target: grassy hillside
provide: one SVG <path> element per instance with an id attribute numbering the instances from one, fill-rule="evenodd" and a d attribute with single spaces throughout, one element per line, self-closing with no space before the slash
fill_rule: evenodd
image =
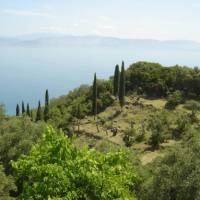
<path id="1" fill-rule="evenodd" d="M 177 121 L 180 117 L 187 116 L 191 111 L 183 107 L 186 105 L 184 104 L 179 105 L 175 110 L 171 111 L 166 111 L 165 109 L 166 99 L 148 99 L 136 96 L 137 95 L 132 95 L 126 98 L 126 104 L 122 112 L 120 112 L 120 108 L 117 101 L 112 105 L 98 115 L 97 124 L 94 120 L 92 116 L 87 116 L 81 120 L 79 125 L 80 127 L 78 132 L 78 125 L 75 125 L 74 129 L 78 136 L 76 143 L 81 146 L 87 145 L 94 147 L 100 150 L 104 150 L 115 147 L 126 147 L 126 144 L 124 141 L 124 137 L 129 130 L 134 130 L 132 135 L 133 141 L 131 147 L 127 147 L 132 151 L 136 153 L 137 158 L 143 163 L 141 164 L 146 164 L 152 161 L 159 156 L 163 156 L 165 150 L 181 141 L 181 137 L 179 138 L 174 138 L 170 133 L 166 133 L 164 141 L 161 144 L 159 149 L 151 149 L 150 139 L 152 132 L 148 127 L 151 122 L 151 120 L 155 113 L 162 113 L 163 111 L 167 113 L 167 119 L 170 126 L 171 131 L 175 130 L 177 126 Z M 118 130 L 117 134 L 113 135 L 112 128 L 117 128 Z"/>
<path id="2" fill-rule="evenodd" d="M 113 76 L 108 80 L 97 80 L 97 87 L 96 99 L 97 113 L 93 112 L 93 86 L 83 85 L 63 96 L 49 101 L 48 92 L 46 92 L 45 106 L 31 111 L 20 113 L 18 108 L 17 116 L 7 117 L 2 105 L 0 109 L 0 172 L 6 181 L 5 183 L 0 183 L 0 200 L 2 194 L 9 200 L 10 196 L 20 199 L 62 199 L 64 194 L 65 199 L 117 199 L 167 200 L 187 200 L 200 198 L 199 174 L 200 124 L 200 69 L 175 66 L 167 68 L 155 63 L 139 62 L 130 66 L 125 72 L 125 87 L 126 95 L 124 104 L 120 104 L 118 95 L 113 95 Z M 59 186 L 54 185 L 58 182 Z"/>

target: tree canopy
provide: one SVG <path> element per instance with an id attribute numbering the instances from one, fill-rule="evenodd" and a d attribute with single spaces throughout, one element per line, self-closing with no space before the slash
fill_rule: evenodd
<path id="1" fill-rule="evenodd" d="M 35 145 L 32 148 L 29 155 L 23 156 L 17 161 L 11 163 L 17 172 L 19 178 L 23 176 L 23 190 L 20 199 L 33 199 L 37 200 L 52 199 L 95 199 L 99 200 L 116 199 L 134 199 L 134 188 L 138 181 L 136 173 L 128 159 L 125 152 L 121 151 L 117 152 L 101 153 L 93 149 L 79 149 L 75 147 L 71 140 L 66 137 L 62 131 L 58 132 L 54 131 L 51 127 L 48 127 L 43 135 L 42 139 Z"/>

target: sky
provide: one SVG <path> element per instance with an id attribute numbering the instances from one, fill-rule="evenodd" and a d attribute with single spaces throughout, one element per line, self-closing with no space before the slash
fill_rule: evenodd
<path id="1" fill-rule="evenodd" d="M 200 25 L 199 21 L 200 17 L 200 0 L 0 0 L 0 36 L 12 36 L 36 33 L 41 33 L 45 32 L 52 33 L 59 33 L 71 35 L 91 35 L 110 36 L 122 38 L 143 38 L 165 40 L 173 40 L 177 39 L 182 40 L 191 40 L 200 41 Z"/>

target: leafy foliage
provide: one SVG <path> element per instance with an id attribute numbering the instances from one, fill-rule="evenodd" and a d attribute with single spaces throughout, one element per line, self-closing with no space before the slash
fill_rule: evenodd
<path id="1" fill-rule="evenodd" d="M 9 192 L 15 189 L 11 175 L 15 176 L 10 161 L 11 159 L 17 173 L 16 182 L 21 199 L 92 199 L 134 199 L 138 178 L 129 160 L 128 153 L 121 151 L 117 152 L 101 153 L 93 149 L 78 149 L 66 135 L 72 135 L 72 125 L 75 120 L 78 126 L 82 125 L 80 120 L 86 116 L 94 114 L 93 109 L 94 91 L 92 86 L 83 85 L 66 95 L 49 101 L 48 91 L 46 91 L 45 105 L 44 109 L 39 102 L 38 109 L 33 111 L 37 124 L 25 115 L 26 111 L 28 116 L 33 116 L 28 104 L 26 110 L 22 102 L 22 110 L 24 115 L 20 116 L 19 104 L 16 108 L 16 117 L 6 117 L 4 107 L 0 105 L 0 179 L 0 200 L 10 199 Z M 197 100 L 200 96 L 200 69 L 177 66 L 165 67 L 157 63 L 139 62 L 133 64 L 125 71 L 122 62 L 121 82 L 119 86 L 120 73 L 117 65 L 114 78 L 107 80 L 95 80 L 95 87 L 95 104 L 98 108 L 95 114 L 102 112 L 116 100 L 114 96 L 118 93 L 121 106 L 124 106 L 125 94 L 136 92 L 141 95 L 145 95 L 150 98 L 167 97 L 166 108 L 171 110 L 154 108 L 155 113 L 144 117 L 148 122 L 148 128 L 144 126 L 128 129 L 124 133 L 124 141 L 127 146 L 131 146 L 135 142 L 143 142 L 146 138 L 151 145 L 153 150 L 159 148 L 161 143 L 168 139 L 185 140 L 183 143 L 174 148 L 163 157 L 146 166 L 147 170 L 143 172 L 144 182 L 138 194 L 139 198 L 143 200 L 157 199 L 164 200 L 179 200 L 200 199 L 199 170 L 200 163 L 199 154 L 200 145 L 199 130 L 199 115 L 200 105 Z M 98 118 L 97 127 L 99 122 L 109 135 L 108 129 L 113 128 L 113 120 L 121 114 L 121 110 L 117 110 L 108 117 Z M 40 138 L 44 126 L 43 117 L 46 122 L 65 132 L 56 133 L 52 128 L 48 128 L 44 134 L 43 138 Z M 184 109 L 174 109 L 178 104 L 182 103 L 187 99 Z M 122 117 L 128 118 L 126 111 L 132 102 L 128 102 Z M 135 109 L 148 109 L 148 105 L 141 104 L 140 108 L 134 105 Z M 167 150 L 163 144 L 162 152 Z M 144 119 L 141 115 L 137 120 Z M 138 165 L 141 170 L 144 166 Z M 103 145 L 100 149 L 106 149 Z M 145 114 L 149 115 L 150 111 Z"/>
<path id="2" fill-rule="evenodd" d="M 190 100 L 186 102 L 184 106 L 185 108 L 191 110 L 191 111 L 196 112 L 200 111 L 200 103 L 194 100 Z"/>
<path id="3" fill-rule="evenodd" d="M 125 103 L 125 73 L 124 62 L 122 62 L 120 77 L 119 93 L 119 98 L 120 106 L 123 107 Z"/>
<path id="4" fill-rule="evenodd" d="M 129 147 L 131 147 L 133 144 L 135 140 L 136 135 L 136 131 L 135 128 L 130 128 L 126 130 L 124 135 L 123 140 L 124 141 L 126 146 Z"/>
<path id="5" fill-rule="evenodd" d="M 27 154 L 31 147 L 33 143 L 37 141 L 37 140 L 40 136 L 43 128 L 43 124 L 36 124 L 31 121 L 30 118 L 22 117 L 14 117 L 10 119 L 9 120 L 5 119 L 0 123 L 0 161 L 3 165 L 5 167 L 6 173 L 11 173 L 12 170 L 10 164 L 10 160 L 17 160 L 19 156 L 23 154 Z"/>
<path id="6" fill-rule="evenodd" d="M 4 172 L 3 167 L 4 166 L 0 165 L 0 179 L 1 177 L 0 186 L 0 200 L 11 200 L 14 198 L 11 198 L 9 194 L 11 190 L 12 191 L 16 190 L 16 188 L 12 177 L 10 176 L 6 176 Z"/>
<path id="7" fill-rule="evenodd" d="M 19 199 L 33 199 L 37 200 L 52 199 L 95 199 L 99 200 L 116 199 L 134 199 L 134 187 L 138 180 L 138 179 L 130 163 L 127 159 L 126 153 L 121 151 L 114 153 L 100 153 L 93 149 L 89 150 L 85 149 L 80 150 L 75 147 L 70 139 L 66 138 L 63 132 L 56 133 L 52 128 L 48 128 L 39 143 L 33 146 L 28 156 L 23 156 L 16 162 L 12 162 L 13 167 L 16 169 L 19 177 L 24 177 L 23 191 Z"/>
<path id="8" fill-rule="evenodd" d="M 145 177 L 146 181 L 145 181 L 143 186 L 143 190 L 141 191 L 142 199 L 147 200 L 152 200 L 150 199 L 159 200 L 170 200 L 174 199 L 179 200 L 195 200 L 200 199 L 200 160 L 199 156 L 200 150 L 200 140 L 198 132 L 195 131 L 190 134 L 190 139 L 185 142 L 171 149 L 171 151 L 163 158 L 158 159 L 157 161 L 150 166 L 148 170 L 151 173 L 147 173 L 147 177 Z"/>
<path id="9" fill-rule="evenodd" d="M 172 137 L 175 139 L 180 139 L 180 137 L 184 135 L 191 127 L 191 122 L 192 124 L 191 117 L 187 114 L 180 114 L 182 115 L 177 114 L 176 118 L 174 118 L 175 124 L 175 126 L 172 131 Z"/>
<path id="10" fill-rule="evenodd" d="M 169 126 L 168 118 L 167 113 L 168 112 L 162 111 L 154 114 L 149 121 L 148 129 L 151 130 L 151 135 L 149 143 L 150 143 L 153 149 L 158 149 L 161 142 L 162 143 L 164 140 L 164 135 L 168 134 Z"/>
<path id="11" fill-rule="evenodd" d="M 183 103 L 184 99 L 183 101 L 183 96 L 181 92 L 180 91 L 177 91 L 173 92 L 171 95 L 170 93 L 168 97 L 167 101 L 168 100 L 165 106 L 165 108 L 169 109 L 173 109 L 179 104 Z"/>
<path id="12" fill-rule="evenodd" d="M 74 118 L 77 118 L 77 108 L 80 104 L 81 106 L 80 113 L 79 113 L 81 117 L 82 118 L 87 115 L 91 115 L 93 114 L 92 109 L 92 97 L 93 95 L 91 86 L 83 85 L 78 88 L 72 91 L 67 95 L 56 99 L 51 100 L 49 107 L 49 118 L 48 123 L 56 127 L 61 128 L 66 132 L 68 132 L 71 124 Z M 97 105 L 98 109 L 97 111 L 98 113 L 104 110 L 114 102 L 114 99 L 112 95 L 112 82 L 110 81 L 100 80 L 98 79 L 96 83 L 98 89 L 97 94 Z"/>
<path id="13" fill-rule="evenodd" d="M 177 90 L 181 91 L 185 97 L 190 98 L 195 98 L 199 97 L 200 93 L 200 70 L 197 68 L 182 67 L 177 65 L 170 67 L 164 67 L 157 63 L 142 62 L 133 63 L 129 68 L 126 73 L 126 87 L 129 92 L 140 90 L 140 94 L 142 92 L 151 97 L 160 97 L 167 96 L 168 93 L 171 93 Z"/>

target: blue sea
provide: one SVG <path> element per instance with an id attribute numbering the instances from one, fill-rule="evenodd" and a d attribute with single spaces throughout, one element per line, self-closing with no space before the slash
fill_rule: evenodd
<path id="1" fill-rule="evenodd" d="M 127 68 L 131 63 L 142 60 L 157 62 L 168 66 L 178 64 L 193 66 L 198 66 L 200 63 L 200 52 L 196 51 L 174 50 L 174 51 L 154 49 L 155 48 L 148 49 L 128 47 L 115 48 L 111 46 L 103 47 L 101 46 L 95 47 L 43 47 L 12 46 L 0 47 L 0 102 L 6 106 L 7 115 L 15 114 L 16 104 L 22 102 L 29 103 L 31 107 L 36 107 L 38 100 L 44 101 L 44 94 L 46 89 L 49 89 L 50 97 L 53 98 L 66 94 L 71 90 L 77 87 L 81 84 L 90 84 L 92 81 L 94 72 L 96 72 L 98 77 L 105 79 L 112 75 L 116 64 L 124 60 Z"/>

